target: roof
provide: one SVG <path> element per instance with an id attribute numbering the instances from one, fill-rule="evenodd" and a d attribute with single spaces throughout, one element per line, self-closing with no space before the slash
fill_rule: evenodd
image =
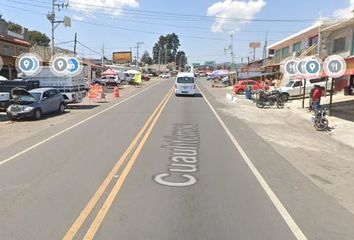
<path id="1" fill-rule="evenodd" d="M 313 25 L 312 26 L 302 30 L 279 41 L 267 47 L 267 49 L 272 49 L 277 46 L 286 43 L 288 41 L 307 33 L 319 28 L 321 25 L 321 23 L 315 23 L 317 24 Z"/>
<path id="2" fill-rule="evenodd" d="M 328 26 L 323 28 L 322 30 L 321 28 L 321 32 L 334 31 L 341 28 L 352 25 L 354 21 L 354 18 L 350 18 L 352 19 L 349 19 L 341 21 L 336 22 Z"/>
<path id="3" fill-rule="evenodd" d="M 180 72 L 182 73 L 178 73 L 177 77 L 194 77 L 194 73 L 186 72 Z"/>
<path id="4" fill-rule="evenodd" d="M 2 34 L 0 34 L 0 41 L 4 41 L 18 45 L 24 46 L 26 47 L 30 47 L 30 42 L 27 41 L 22 39 L 19 39 L 15 37 L 10 36 L 6 36 Z"/>

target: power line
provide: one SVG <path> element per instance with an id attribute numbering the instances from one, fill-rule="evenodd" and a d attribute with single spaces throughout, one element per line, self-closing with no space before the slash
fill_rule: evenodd
<path id="1" fill-rule="evenodd" d="M 319 19 L 310 18 L 306 19 L 307 18 L 297 19 L 262 19 L 252 18 L 254 19 L 246 18 L 235 18 L 227 17 L 211 16 L 207 16 L 191 14 L 186 14 L 167 12 L 142 10 L 132 9 L 121 7 L 109 7 L 110 10 L 124 11 L 130 13 L 139 13 L 139 16 L 145 15 L 146 16 L 152 16 L 162 18 L 160 17 L 169 18 L 173 18 L 175 21 L 177 18 L 181 19 L 186 20 L 186 17 L 199 21 L 202 20 L 210 20 L 212 21 L 216 19 L 220 19 L 225 21 L 229 21 L 244 22 L 244 21 L 251 22 L 313 22 L 319 20 Z M 83 7 L 89 10 L 97 10 L 103 8 L 103 6 L 94 4 L 71 3 L 71 9 L 73 5 L 81 8 L 79 9 L 73 9 L 76 10 L 82 11 Z M 38 7 L 43 8 L 43 6 L 21 1 L 11 0 L 13 2 L 30 5 Z M 342 19 L 329 19 L 332 20 L 344 20 Z"/>

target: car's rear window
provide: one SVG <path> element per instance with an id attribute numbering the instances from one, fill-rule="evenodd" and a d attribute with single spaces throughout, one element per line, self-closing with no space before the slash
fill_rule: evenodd
<path id="1" fill-rule="evenodd" d="M 194 78 L 192 77 L 178 77 L 177 79 L 177 83 L 194 83 Z"/>

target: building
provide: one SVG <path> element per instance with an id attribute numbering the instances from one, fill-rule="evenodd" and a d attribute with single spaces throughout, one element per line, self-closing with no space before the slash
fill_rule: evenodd
<path id="1" fill-rule="evenodd" d="M 8 30 L 8 23 L 4 20 L 0 18 L 0 56 L 3 62 L 3 67 L 0 72 L 0 75 L 5 77 L 9 79 L 13 79 L 17 77 L 17 73 L 15 65 L 17 56 L 21 55 L 22 53 L 29 52 L 30 47 L 30 43 L 28 37 L 28 31 L 26 28 L 22 28 L 21 34 L 13 32 Z"/>
<path id="2" fill-rule="evenodd" d="M 283 75 L 281 71 L 281 66 L 284 62 L 290 58 L 295 57 L 304 57 L 317 55 L 319 51 L 318 43 L 319 39 L 320 29 L 321 24 L 319 23 L 298 32 L 290 36 L 267 47 L 267 57 L 264 61 L 263 70 L 263 74 L 269 76 L 274 79 L 282 79 Z"/>
<path id="3" fill-rule="evenodd" d="M 347 70 L 345 76 L 335 80 L 335 85 L 336 91 L 340 91 L 346 88 L 349 89 L 354 89 L 354 18 L 351 19 L 337 22 L 330 25 L 322 26 L 320 36 L 320 55 L 321 59 L 325 59 L 327 56 L 334 55 L 339 55 L 345 58 L 347 65 Z"/>

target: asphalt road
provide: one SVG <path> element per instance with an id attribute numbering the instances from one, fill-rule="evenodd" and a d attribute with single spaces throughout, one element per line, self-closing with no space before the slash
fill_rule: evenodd
<path id="1" fill-rule="evenodd" d="M 35 138 L 19 143 L 16 148 L 20 154 L 14 156 L 13 148 L 6 149 L 0 156 L 0 239 L 123 239 L 127 240 L 198 239 L 255 239 L 278 240 L 291 239 L 354 239 L 354 217 L 336 202 L 313 185 L 240 120 L 219 113 L 219 103 L 208 94 L 206 89 L 201 86 L 202 92 L 195 97 L 175 97 L 171 90 L 173 82 L 167 80 L 120 104 L 105 106 L 107 110 L 101 111 L 78 123 L 64 124 L 56 128 L 56 132 L 44 132 Z"/>

